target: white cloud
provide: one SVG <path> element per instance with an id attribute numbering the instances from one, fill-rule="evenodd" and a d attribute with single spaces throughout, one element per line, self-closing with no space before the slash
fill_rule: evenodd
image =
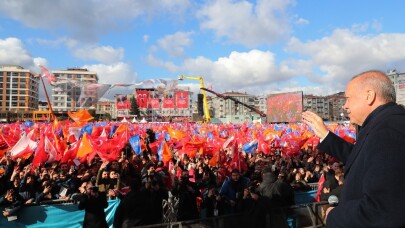
<path id="1" fill-rule="evenodd" d="M 48 67 L 49 64 L 47 59 L 41 57 L 37 57 L 33 59 L 33 61 L 35 64 L 38 73 L 39 71 L 40 73 L 40 68 L 37 66 L 41 65 L 45 67 Z"/>
<path id="2" fill-rule="evenodd" d="M 147 61 L 151 66 L 156 67 L 163 68 L 169 71 L 170 72 L 175 72 L 179 71 L 179 67 L 174 64 L 175 63 L 169 62 L 165 62 L 151 54 L 149 54 L 146 58 Z"/>
<path id="3" fill-rule="evenodd" d="M 72 53 L 73 56 L 79 59 L 85 60 L 96 61 L 103 63 L 110 64 L 121 61 L 124 57 L 124 48 L 115 48 L 111 46 L 86 45 L 83 46 L 78 40 L 65 37 L 62 37 L 54 40 L 42 39 L 35 39 L 35 43 L 36 42 L 41 45 L 52 47 L 66 46 Z"/>
<path id="4" fill-rule="evenodd" d="M 132 20 L 144 16 L 148 19 L 152 19 L 155 17 L 165 17 L 173 15 L 179 17 L 191 6 L 190 0 L 158 0 L 154 1 L 132 0 L 115 0 L 93 1 L 71 0 L 67 1 L 63 0 L 45 0 L 40 3 L 36 1 L 3 1 L 0 5 L 0 13 L 20 22 L 31 28 L 38 28 L 55 29 L 54 32 L 66 32 L 76 38 L 81 40 L 94 41 L 98 35 L 124 29 L 131 25 Z"/>
<path id="5" fill-rule="evenodd" d="M 300 69 L 296 66 L 306 66 L 300 68 L 306 73 L 309 80 L 325 87 L 343 89 L 349 79 L 353 76 L 364 71 L 374 69 L 379 69 L 385 71 L 385 67 L 391 63 L 396 62 L 400 62 L 405 60 L 405 44 L 403 41 L 405 38 L 405 34 L 389 34 L 367 35 L 358 35 L 347 29 L 337 29 L 329 36 L 316 40 L 305 42 L 300 41 L 296 38 L 291 39 L 286 50 L 301 54 L 308 58 L 289 62 L 291 68 Z"/>
<path id="6" fill-rule="evenodd" d="M 181 66 L 177 66 L 171 62 L 164 62 L 150 55 L 149 63 L 153 62 L 157 66 L 173 70 L 178 73 L 191 76 L 203 76 L 206 86 L 213 85 L 217 89 L 222 92 L 230 90 L 246 92 L 251 91 L 257 93 L 270 84 L 282 82 L 290 79 L 293 75 L 294 71 L 289 69 L 288 65 L 282 63 L 277 66 L 275 62 L 275 57 L 273 53 L 269 51 L 252 50 L 248 52 L 232 52 L 229 56 L 219 58 L 215 61 L 213 61 L 204 57 L 200 57 L 185 60 Z"/>
<path id="7" fill-rule="evenodd" d="M 177 32 L 174 34 L 168 35 L 162 38 L 157 41 L 157 44 L 159 48 L 164 50 L 165 51 L 170 55 L 168 56 L 178 57 L 182 57 L 184 54 L 184 49 L 192 44 L 192 39 L 191 41 L 190 36 L 194 33 L 190 32 Z"/>
<path id="8" fill-rule="evenodd" d="M 233 52 L 227 57 L 223 57 L 213 62 L 200 57 L 200 58 L 188 60 L 184 63 L 184 67 L 187 71 L 200 73 L 216 84 L 221 84 L 222 87 L 230 89 L 233 88 L 240 88 L 272 83 L 289 79 L 292 75 L 288 71 L 288 69 L 281 68 L 275 64 L 275 57 L 273 53 L 269 51 L 252 50 L 248 52 Z"/>
<path id="9" fill-rule="evenodd" d="M 0 39 L 0 64 L 9 64 L 23 66 L 21 67 L 28 68 L 34 66 L 33 58 L 32 57 L 30 53 L 25 49 L 24 45 L 21 41 L 20 39 L 11 37 L 12 38 Z"/>
<path id="10" fill-rule="evenodd" d="M 82 67 L 98 73 L 97 74 L 99 79 L 99 83 L 108 84 L 128 84 L 135 83 L 137 79 L 137 73 L 133 71 L 133 69 L 126 63 L 121 62 L 108 65 L 103 64 L 91 65 L 86 65 Z M 114 99 L 114 95 L 119 94 L 132 94 L 134 87 L 118 87 L 109 90 L 103 97 L 107 99 Z"/>
<path id="11" fill-rule="evenodd" d="M 69 48 L 73 48 L 77 46 L 79 42 L 76 40 L 71 38 L 65 37 L 61 37 L 55 40 L 39 39 L 35 39 L 36 42 L 41 45 L 55 47 L 62 46 L 62 45 L 67 47 Z"/>
<path id="12" fill-rule="evenodd" d="M 369 23 L 361 23 L 359 24 L 353 24 L 351 27 L 350 31 L 358 33 L 362 33 L 367 31 L 368 30 L 370 26 L 369 27 Z"/>
<path id="13" fill-rule="evenodd" d="M 92 71 L 93 71 L 97 72 L 99 80 L 99 83 L 111 84 L 124 83 L 135 83 L 137 78 L 137 73 L 133 71 L 133 70 L 130 65 L 126 63 L 120 62 L 109 65 L 102 64 L 90 65 L 84 65 L 83 68 L 86 68 Z"/>
<path id="14" fill-rule="evenodd" d="M 165 68 L 177 73 L 203 76 L 207 85 L 213 84 L 217 91 L 222 92 L 230 90 L 255 94 L 281 92 L 302 91 L 306 94 L 328 95 L 344 90 L 347 83 L 352 76 L 367 70 L 376 69 L 384 71 L 402 66 L 397 64 L 405 63 L 405 34 L 396 34 L 360 35 L 348 29 L 335 29 L 331 35 L 318 39 L 305 42 L 293 37 L 285 48 L 286 54 L 293 56 L 282 61 L 277 61 L 276 57 L 271 51 L 253 50 L 246 52 L 233 52 L 228 56 L 221 57 L 216 60 L 212 60 L 202 56 L 185 60 L 182 65 L 177 65 L 172 62 L 164 62 L 150 55 L 149 63 L 153 62 L 155 66 Z"/>
<path id="15" fill-rule="evenodd" d="M 371 23 L 371 27 L 377 32 L 380 32 L 382 30 L 383 26 L 381 22 L 377 20 L 374 20 L 372 24 Z"/>
<path id="16" fill-rule="evenodd" d="M 14 38 L 8 38 L 4 39 L 0 39 L 0 64 L 13 65 L 18 65 L 26 69 L 29 69 L 32 73 L 36 74 L 41 72 L 38 65 L 48 66 L 48 62 L 45 58 L 39 57 L 32 57 L 30 53 L 26 49 L 20 39 Z M 42 84 L 40 84 L 39 91 L 39 96 L 40 100 L 45 100 L 45 93 Z M 49 92 L 51 89 L 50 85 L 45 82 L 45 86 Z"/>
<path id="17" fill-rule="evenodd" d="M 143 37 L 143 41 L 146 43 L 150 42 L 149 41 L 149 37 L 150 39 L 149 35 L 144 35 Z"/>
<path id="18" fill-rule="evenodd" d="M 295 22 L 295 24 L 300 25 L 308 25 L 309 23 L 309 21 L 303 18 L 298 18 Z"/>
<path id="19" fill-rule="evenodd" d="M 96 60 L 102 63 L 110 64 L 113 63 L 121 61 L 124 57 L 124 49 L 122 48 L 114 49 L 113 47 L 109 46 L 88 46 L 83 48 L 79 48 L 73 51 L 73 55 L 78 58 L 85 60 Z"/>
<path id="20" fill-rule="evenodd" d="M 228 40 L 233 43 L 243 44 L 251 47 L 255 47 L 261 44 L 272 44 L 288 36 L 291 31 L 289 24 L 290 20 L 286 12 L 289 6 L 294 4 L 294 0 L 259 0 L 255 6 L 252 2 L 245 1 L 217 0 L 201 8 L 197 14 L 201 21 L 201 29 L 213 30 L 217 37 L 229 39 Z"/>

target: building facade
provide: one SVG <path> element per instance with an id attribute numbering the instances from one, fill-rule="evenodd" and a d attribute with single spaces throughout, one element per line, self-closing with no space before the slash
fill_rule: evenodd
<path id="1" fill-rule="evenodd" d="M 262 112 L 265 113 L 267 112 L 267 96 L 258 96 L 256 97 L 255 98 L 255 107 Z"/>
<path id="2" fill-rule="evenodd" d="M 344 121 L 348 120 L 347 113 L 343 108 L 343 104 L 344 105 L 346 100 L 344 94 L 344 92 L 338 92 L 340 93 L 333 94 L 327 97 L 329 101 L 329 110 L 330 112 L 328 120 L 331 121 Z"/>
<path id="3" fill-rule="evenodd" d="M 231 115 L 240 115 L 249 116 L 256 114 L 248 108 L 243 105 L 235 103 L 232 99 L 225 99 L 216 96 L 211 98 L 210 106 L 213 113 L 212 113 L 214 118 L 225 118 Z M 238 92 L 226 92 L 221 95 L 231 97 L 243 103 L 256 108 L 257 98 L 256 96 Z"/>
<path id="4" fill-rule="evenodd" d="M 193 93 L 189 91 L 178 89 L 170 91 L 160 91 L 154 88 L 137 88 L 134 92 L 141 115 L 142 116 L 137 118 L 144 118 L 149 121 L 178 121 L 187 120 L 187 121 L 192 119 L 193 111 L 192 97 Z"/>
<path id="5" fill-rule="evenodd" d="M 98 101 L 96 104 L 96 114 L 102 116 L 106 114 L 108 114 L 112 119 L 116 119 L 117 118 L 116 113 L 116 102 L 114 101 Z"/>
<path id="6" fill-rule="evenodd" d="M 401 105 L 405 106 L 405 73 L 399 73 L 394 69 L 395 70 L 390 70 L 387 72 L 387 76 L 390 78 L 394 85 L 396 92 L 396 102 Z"/>
<path id="7" fill-rule="evenodd" d="M 329 101 L 328 97 L 322 96 L 308 95 L 304 95 L 303 98 L 303 111 L 305 111 L 309 110 L 318 114 L 321 118 L 325 120 L 329 120 L 330 116 L 330 109 Z"/>
<path id="8" fill-rule="evenodd" d="M 87 91 L 83 91 L 86 85 L 98 83 L 98 77 L 96 72 L 88 71 L 87 69 L 75 68 L 70 68 L 66 70 L 53 70 L 52 73 L 57 78 L 57 82 L 52 88 L 52 107 L 54 112 L 60 112 L 75 111 L 83 109 L 83 101 L 82 99 L 84 93 L 86 99 L 91 99 L 91 94 L 85 94 Z"/>
<path id="9" fill-rule="evenodd" d="M 0 65 L 0 89 L 1 119 L 9 119 L 10 115 L 16 119 L 18 113 L 20 118 L 24 118 L 26 113 L 31 113 L 38 108 L 39 88 L 39 78 L 34 75 L 31 71 L 20 66 L 14 65 Z"/>

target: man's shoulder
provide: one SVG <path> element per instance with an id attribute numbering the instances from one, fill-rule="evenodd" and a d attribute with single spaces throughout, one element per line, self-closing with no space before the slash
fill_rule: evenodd
<path id="1" fill-rule="evenodd" d="M 241 182 L 245 185 L 247 185 L 252 181 L 247 177 L 241 177 L 241 181 L 242 180 Z"/>

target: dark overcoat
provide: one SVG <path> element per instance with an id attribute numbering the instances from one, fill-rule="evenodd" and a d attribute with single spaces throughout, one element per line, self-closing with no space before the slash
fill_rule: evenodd
<path id="1" fill-rule="evenodd" d="M 98 196 L 94 197 L 89 197 L 85 194 L 83 198 L 79 203 L 78 208 L 81 210 L 85 209 L 85 215 L 83 223 L 83 228 L 107 228 L 108 226 L 104 209 L 108 207 L 108 203 L 107 200 L 106 195 L 102 193 L 99 193 Z"/>
<path id="2" fill-rule="evenodd" d="M 405 111 L 403 107 L 394 103 L 388 103 L 377 108 L 368 116 L 358 132 L 357 140 L 354 145 L 347 142 L 330 132 L 327 136 L 320 144 L 318 149 L 332 155 L 345 164 L 345 177 L 344 188 L 341 195 L 339 205 L 331 211 L 327 219 L 327 227 L 405 227 Z"/>

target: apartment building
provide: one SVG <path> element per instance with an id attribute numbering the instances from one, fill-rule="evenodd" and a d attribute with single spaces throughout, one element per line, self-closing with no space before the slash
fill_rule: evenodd
<path id="1" fill-rule="evenodd" d="M 105 100 L 103 101 L 98 101 L 95 108 L 96 108 L 96 114 L 102 116 L 105 114 L 109 114 L 112 119 L 116 119 L 117 118 L 116 113 L 116 102 L 114 101 L 109 101 Z"/>
<path id="2" fill-rule="evenodd" d="M 334 94 L 327 96 L 328 100 L 329 98 L 329 108 L 330 114 L 328 120 L 331 121 L 343 121 L 348 120 L 347 113 L 343 108 L 343 104 L 344 105 L 346 100 L 344 94 L 344 92 L 341 92 Z"/>
<path id="3" fill-rule="evenodd" d="M 260 111 L 264 113 L 268 112 L 267 111 L 267 96 L 262 95 L 260 96 L 255 97 L 255 101 L 254 106 Z"/>
<path id="4" fill-rule="evenodd" d="M 304 95 L 303 98 L 303 111 L 307 111 L 308 110 L 312 111 L 316 113 L 325 120 L 329 120 L 330 116 L 330 109 L 329 101 L 328 97 L 322 96 L 308 95 Z"/>
<path id="5" fill-rule="evenodd" d="M 392 81 L 396 91 L 396 102 L 401 105 L 405 106 L 405 73 L 398 73 L 394 68 L 393 70 L 389 70 L 387 73 L 387 75 L 391 80 Z"/>
<path id="6" fill-rule="evenodd" d="M 89 108 L 82 104 L 90 99 L 95 100 L 97 95 L 96 91 L 84 91 L 85 85 L 94 84 L 98 83 L 98 77 L 96 72 L 88 71 L 87 69 L 77 68 L 69 68 L 66 70 L 52 70 L 53 75 L 57 78 L 57 82 L 52 88 L 52 101 L 51 101 L 54 112 L 59 112 L 76 111 L 85 108 Z M 87 99 L 84 102 L 83 99 Z"/>
<path id="7" fill-rule="evenodd" d="M 24 113 L 31 113 L 38 108 L 39 88 L 39 78 L 33 73 L 28 69 L 24 69 L 23 67 L 15 65 L 0 65 L 0 90 L 1 118 L 4 119 L 8 118 L 10 114 L 13 115 L 17 113 L 21 115 L 18 117 L 24 118 Z"/>
<path id="8" fill-rule="evenodd" d="M 213 113 L 212 113 L 214 118 L 225 118 L 229 115 L 251 115 L 252 111 L 248 108 L 243 105 L 239 104 L 237 104 L 233 101 L 229 99 L 224 99 L 216 96 L 211 98 L 210 106 Z M 221 95 L 232 97 L 241 102 L 251 106 L 256 107 L 256 103 L 257 101 L 256 96 L 245 93 L 236 92 L 230 91 L 232 92 L 226 92 Z"/>

